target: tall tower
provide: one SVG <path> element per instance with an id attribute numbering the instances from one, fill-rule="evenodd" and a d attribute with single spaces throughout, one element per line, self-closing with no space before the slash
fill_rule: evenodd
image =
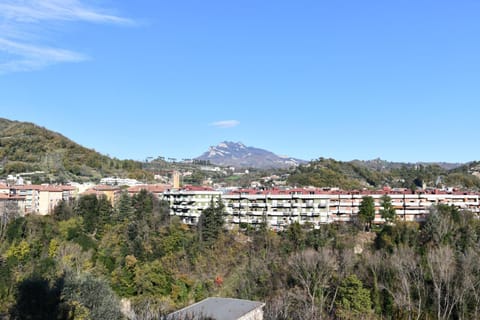
<path id="1" fill-rule="evenodd" d="M 180 175 L 178 171 L 173 171 L 172 176 L 173 184 L 173 188 L 176 189 L 180 188 Z"/>

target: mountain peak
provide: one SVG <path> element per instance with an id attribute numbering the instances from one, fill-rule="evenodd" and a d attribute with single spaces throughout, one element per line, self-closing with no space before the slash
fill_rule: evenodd
<path id="1" fill-rule="evenodd" d="M 272 168 L 288 168 L 305 162 L 305 161 L 285 156 L 279 156 L 267 150 L 253 147 L 248 147 L 241 142 L 223 141 L 214 146 L 210 146 L 208 151 L 195 159 L 202 160 L 207 160 L 214 164 L 225 166 L 231 166 L 241 168 L 251 167 L 263 169 Z"/>
<path id="2" fill-rule="evenodd" d="M 240 148 L 242 149 L 247 147 L 241 142 L 226 141 L 222 141 L 216 146 L 214 147 L 221 148 Z"/>

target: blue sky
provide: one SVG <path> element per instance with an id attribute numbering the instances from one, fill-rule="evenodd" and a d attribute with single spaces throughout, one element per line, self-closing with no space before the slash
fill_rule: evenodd
<path id="1" fill-rule="evenodd" d="M 308 160 L 320 157 L 330 157 L 340 160 L 381 158 L 392 161 L 438 161 L 461 162 L 480 160 L 478 123 L 480 114 L 480 2 L 474 0 L 444 1 L 440 0 L 370 1 L 284 1 L 280 0 L 184 1 L 137 0 L 133 1 L 91 0 L 0 0 L 0 117 L 32 122 L 61 133 L 77 142 L 102 153 L 121 158 L 142 159 L 159 156 L 182 158 L 194 157 L 223 140 L 235 141 Z"/>

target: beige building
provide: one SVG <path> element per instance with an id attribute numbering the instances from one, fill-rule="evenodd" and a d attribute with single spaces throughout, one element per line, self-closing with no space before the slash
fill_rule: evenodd
<path id="1" fill-rule="evenodd" d="M 38 190 L 39 207 L 38 214 L 43 215 L 52 214 L 54 209 L 61 200 L 69 201 L 74 199 L 75 195 L 75 188 L 70 186 L 43 186 L 42 184 Z"/>
<path id="2" fill-rule="evenodd" d="M 81 194 L 82 195 L 94 194 L 98 197 L 99 196 L 104 195 L 110 203 L 112 207 L 114 207 L 121 194 L 121 190 L 120 188 L 116 186 L 102 185 L 97 185 L 90 189 L 89 189 Z"/>
<path id="3" fill-rule="evenodd" d="M 171 185 L 161 184 L 155 184 L 153 185 L 141 185 L 133 186 L 127 189 L 128 195 L 132 196 L 139 193 L 141 190 L 145 190 L 155 195 L 158 199 L 162 199 L 165 191 L 171 189 L 172 187 Z"/>
<path id="4" fill-rule="evenodd" d="M 22 210 L 22 214 L 33 214 L 44 215 L 51 214 L 54 208 L 61 199 L 68 201 L 73 199 L 75 195 L 75 187 L 60 185 L 18 185 L 8 186 L 0 185 L 0 194 L 7 194 L 11 196 L 17 196 L 23 199 L 21 208 Z"/>

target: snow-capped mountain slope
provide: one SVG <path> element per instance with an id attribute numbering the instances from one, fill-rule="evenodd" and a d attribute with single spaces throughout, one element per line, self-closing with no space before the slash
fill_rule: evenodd
<path id="1" fill-rule="evenodd" d="M 234 142 L 224 141 L 215 146 L 211 146 L 208 151 L 195 159 L 200 160 L 208 160 L 213 164 L 225 166 L 231 166 L 239 168 L 257 168 L 261 169 L 274 168 L 286 168 L 299 165 L 306 162 L 306 161 L 286 156 L 279 156 L 269 151 L 263 149 L 252 147 L 248 147 L 240 142 Z"/>

